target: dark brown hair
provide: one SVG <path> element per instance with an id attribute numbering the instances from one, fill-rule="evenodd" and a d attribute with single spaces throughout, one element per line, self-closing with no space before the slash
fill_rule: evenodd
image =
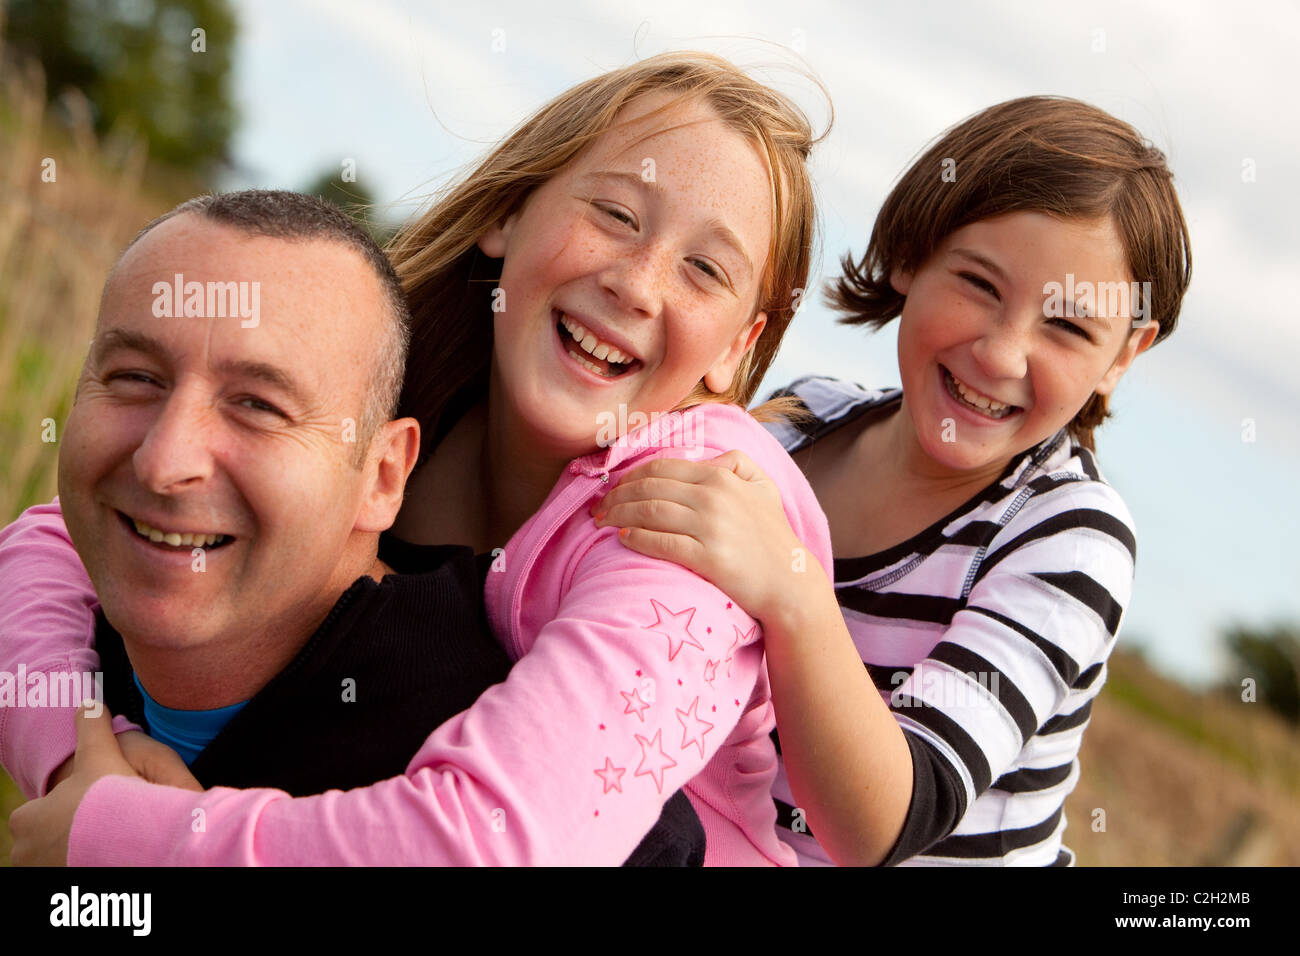
<path id="1" fill-rule="evenodd" d="M 1159 323 L 1156 343 L 1173 332 L 1192 271 L 1188 231 L 1164 154 L 1142 138 L 1132 126 L 1089 104 L 1063 97 L 1035 96 L 1007 101 L 982 111 L 947 130 L 908 169 L 886 199 L 878 215 L 865 254 L 856 262 L 850 253 L 842 259 L 843 274 L 826 293 L 829 304 L 844 315 L 840 322 L 880 328 L 901 313 L 905 298 L 889 284 L 893 270 L 917 270 L 952 232 L 971 223 L 1012 212 L 1037 211 L 1063 219 L 1114 220 L 1134 282 L 1151 282 L 1150 318 Z M 1070 433 L 1084 446 L 1093 450 L 1093 430 L 1108 417 L 1107 396 L 1094 393 L 1070 422 Z"/>

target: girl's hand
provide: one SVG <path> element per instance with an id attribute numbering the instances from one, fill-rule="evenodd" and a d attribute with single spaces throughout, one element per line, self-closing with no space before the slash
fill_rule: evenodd
<path id="1" fill-rule="evenodd" d="M 744 453 L 733 450 L 708 461 L 662 458 L 630 470 L 606 496 L 590 508 L 598 527 L 618 525 L 623 544 L 645 555 L 672 561 L 697 573 L 739 603 L 753 617 L 765 623 L 790 596 L 790 588 L 817 576 L 801 573 L 820 567 L 795 535 L 786 516 L 778 487 Z"/>
<path id="2" fill-rule="evenodd" d="M 11 859 L 14 866 L 66 866 L 69 834 L 75 814 L 84 795 L 97 780 L 109 774 L 136 775 L 115 741 L 111 727 L 111 717 L 102 706 L 97 717 L 89 716 L 86 707 L 77 711 L 77 745 L 71 772 L 44 797 L 24 804 L 13 811 L 9 823 L 13 838 Z"/>
<path id="3" fill-rule="evenodd" d="M 203 786 L 190 772 L 182 757 L 172 748 L 140 731 L 126 731 L 116 735 L 115 739 L 123 756 L 137 774 L 149 782 L 202 792 Z"/>
<path id="4" fill-rule="evenodd" d="M 190 772 L 180 755 L 170 747 L 140 731 L 123 731 L 116 735 L 116 741 L 123 756 L 137 774 L 150 782 L 194 790 L 203 790 L 202 786 Z M 47 794 L 71 774 L 75 768 L 75 755 L 66 760 L 50 776 Z"/>
<path id="5" fill-rule="evenodd" d="M 124 742 L 131 755 L 129 761 L 111 730 L 111 716 L 100 706 L 98 716 L 90 717 L 84 707 L 78 710 L 77 723 L 78 742 L 70 773 L 44 797 L 29 802 L 14 810 L 9 821 L 13 842 L 11 861 L 15 865 L 66 866 L 70 830 L 80 803 L 91 786 L 103 776 L 114 774 L 136 776 L 202 791 L 175 752 L 155 741 L 132 740 Z M 133 763 L 147 772 L 138 775 Z M 179 771 L 171 758 L 180 763 Z"/>

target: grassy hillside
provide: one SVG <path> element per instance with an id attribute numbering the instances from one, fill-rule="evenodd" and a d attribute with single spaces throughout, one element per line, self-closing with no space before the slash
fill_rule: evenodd
<path id="1" fill-rule="evenodd" d="M 1259 704 L 1216 693 L 1192 691 L 1152 671 L 1139 656 L 1119 651 L 1113 656 L 1107 683 L 1096 705 L 1080 756 L 1082 780 L 1067 801 L 1066 843 L 1077 851 L 1080 865 L 1281 865 L 1300 866 L 1300 733 Z M 1091 829 L 1097 808 L 1104 810 L 1105 832 Z"/>

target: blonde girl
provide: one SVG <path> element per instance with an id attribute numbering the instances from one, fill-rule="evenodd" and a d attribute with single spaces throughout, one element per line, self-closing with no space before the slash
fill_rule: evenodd
<path id="1" fill-rule="evenodd" d="M 432 733 L 403 776 L 355 790 L 294 799 L 279 791 L 215 788 L 202 794 L 76 767 L 48 799 L 50 826 L 70 827 L 69 863 L 200 864 L 392 863 L 617 864 L 626 858 L 676 790 L 684 785 L 707 834 L 707 863 L 772 865 L 795 863 L 794 852 L 777 838 L 770 791 L 777 769 L 760 630 L 741 603 L 675 564 L 636 555 L 591 522 L 586 507 L 631 466 L 661 457 L 706 456 L 740 446 L 775 477 L 790 522 L 816 555 L 830 560 L 826 525 L 809 487 L 778 445 L 743 409 L 779 345 L 808 272 L 814 231 L 812 198 L 805 163 L 813 139 L 807 120 L 789 101 L 712 55 L 669 53 L 580 84 L 538 111 L 395 241 L 392 257 L 411 299 L 415 326 L 401 410 L 421 423 L 427 455 L 412 479 L 395 531 L 412 543 L 460 544 L 497 555 L 485 589 L 489 621 L 516 663 L 508 679 Z M 72 750 L 71 716 L 49 710 L 4 725 L 6 754 L 39 788 Z M 87 630 L 5 631 L 5 665 L 87 648 Z M 66 572 L 27 585 L 54 590 L 77 578 L 75 554 L 59 543 Z M 597 439 L 609 416 L 650 424 L 608 441 Z M 0 620 L 22 620 L 22 601 L 6 576 Z M 94 595 L 76 592 L 63 607 L 91 606 Z M 195 809 L 204 810 L 205 831 L 190 829 Z"/>

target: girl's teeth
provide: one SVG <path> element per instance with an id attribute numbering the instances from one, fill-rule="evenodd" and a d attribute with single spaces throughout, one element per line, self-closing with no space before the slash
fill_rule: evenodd
<path id="1" fill-rule="evenodd" d="M 631 361 L 631 357 L 623 353 L 618 349 L 606 343 L 600 342 L 598 338 L 564 313 L 561 313 L 560 321 L 563 326 L 571 335 L 578 346 L 588 353 L 599 359 L 605 360 L 613 364 L 626 364 Z"/>
<path id="2" fill-rule="evenodd" d="M 578 362 L 591 371 L 599 375 L 606 375 L 595 364 L 573 353 L 570 353 Z"/>
<path id="3" fill-rule="evenodd" d="M 970 389 L 952 375 L 951 372 L 947 372 L 947 376 L 959 398 L 968 404 L 990 413 L 992 417 L 1001 418 L 1010 413 L 1012 406 L 992 400 Z"/>

